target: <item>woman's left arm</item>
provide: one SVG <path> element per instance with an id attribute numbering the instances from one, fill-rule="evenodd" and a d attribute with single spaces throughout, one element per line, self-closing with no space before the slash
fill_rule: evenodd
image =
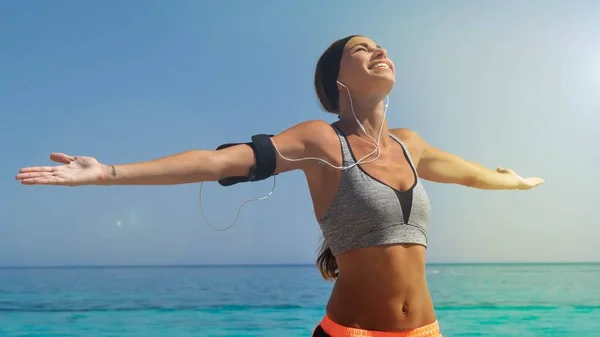
<path id="1" fill-rule="evenodd" d="M 417 168 L 418 175 L 425 180 L 441 183 L 451 183 L 480 189 L 493 190 L 527 190 L 542 184 L 544 180 L 536 177 L 524 178 L 520 176 L 512 170 L 500 167 L 495 170 L 489 169 L 479 164 L 464 159 L 459 156 L 443 151 L 430 145 L 417 134 L 409 130 L 409 137 L 421 145 L 422 153 Z M 408 131 L 403 131 L 405 136 Z"/>

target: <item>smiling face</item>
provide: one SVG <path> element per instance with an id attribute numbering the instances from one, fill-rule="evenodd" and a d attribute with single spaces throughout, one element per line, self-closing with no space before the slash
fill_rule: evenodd
<path id="1" fill-rule="evenodd" d="M 379 95 L 385 97 L 391 90 L 395 82 L 395 68 L 393 62 L 387 58 L 387 52 L 370 39 L 362 36 L 357 36 L 350 39 L 345 45 L 340 63 L 340 68 L 338 76 L 338 80 L 344 84 L 350 91 L 353 95 L 366 95 L 370 96 Z M 345 89 L 340 88 L 342 94 Z"/>
<path id="2" fill-rule="evenodd" d="M 339 100 L 341 92 L 347 99 L 347 90 L 335 82 L 341 81 L 351 92 L 354 97 L 366 96 L 371 97 L 376 97 L 380 96 L 382 100 L 391 90 L 395 81 L 395 72 L 393 62 L 387 58 L 387 54 L 385 50 L 378 46 L 371 40 L 362 36 L 352 35 L 336 41 L 330 45 L 320 57 L 316 67 L 314 81 L 315 89 L 322 107 L 326 112 L 339 113 Z"/>

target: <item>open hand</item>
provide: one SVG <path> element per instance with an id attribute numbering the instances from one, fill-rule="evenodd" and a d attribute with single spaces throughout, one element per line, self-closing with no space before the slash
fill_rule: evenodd
<path id="1" fill-rule="evenodd" d="M 49 158 L 55 162 L 65 164 L 58 166 L 42 166 L 21 168 L 15 179 L 20 180 L 23 185 L 57 185 L 72 186 L 91 185 L 96 184 L 102 180 L 106 175 L 104 165 L 100 164 L 94 157 L 82 157 L 72 156 L 61 153 L 52 153 Z"/>
<path id="2" fill-rule="evenodd" d="M 540 178 L 536 177 L 524 178 L 520 176 L 512 170 L 506 168 L 500 167 L 497 168 L 497 172 L 508 175 L 516 179 L 517 185 L 517 189 L 522 190 L 528 190 L 538 186 L 544 182 L 544 180 Z"/>

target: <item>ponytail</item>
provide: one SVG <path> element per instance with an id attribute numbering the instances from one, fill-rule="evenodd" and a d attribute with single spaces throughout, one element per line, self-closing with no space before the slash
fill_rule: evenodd
<path id="1" fill-rule="evenodd" d="M 320 248 L 319 256 L 316 261 L 317 266 L 321 274 L 324 279 L 332 281 L 336 279 L 338 275 L 338 267 L 336 259 L 331 250 L 326 243 L 324 239 Z"/>

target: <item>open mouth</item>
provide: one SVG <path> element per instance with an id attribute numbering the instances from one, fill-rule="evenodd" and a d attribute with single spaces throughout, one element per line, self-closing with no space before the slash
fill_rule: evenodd
<path id="1" fill-rule="evenodd" d="M 369 69 L 386 69 L 391 70 L 391 66 L 388 63 L 384 62 L 377 62 L 369 67 Z"/>

